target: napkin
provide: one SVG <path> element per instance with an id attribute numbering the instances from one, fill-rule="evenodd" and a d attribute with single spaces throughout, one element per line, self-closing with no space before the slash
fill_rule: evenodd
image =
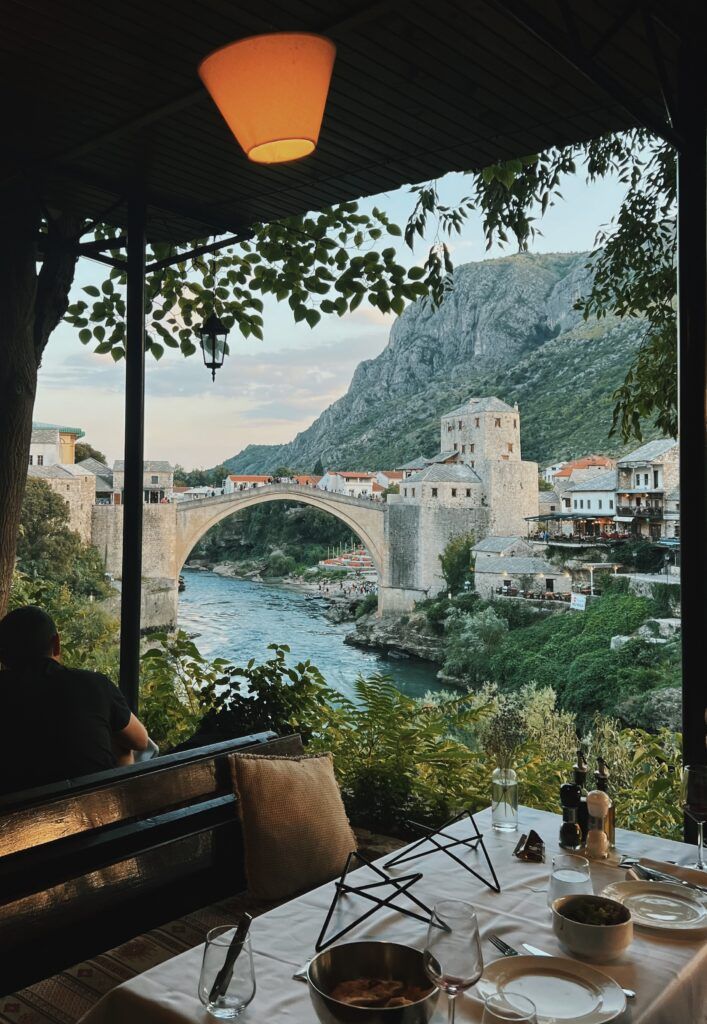
<path id="1" fill-rule="evenodd" d="M 707 887 L 707 872 L 692 868 L 676 864 L 658 861 L 647 858 L 641 858 L 638 863 L 647 868 L 652 869 L 674 875 L 676 879 L 687 881 L 699 886 Z M 637 875 L 629 868 L 627 872 L 627 879 L 636 879 Z"/>

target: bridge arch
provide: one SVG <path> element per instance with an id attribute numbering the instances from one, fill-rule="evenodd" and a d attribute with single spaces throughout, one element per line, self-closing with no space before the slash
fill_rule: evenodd
<path id="1" fill-rule="evenodd" d="M 177 506 L 176 543 L 176 561 L 177 573 L 181 570 L 191 551 L 208 530 L 227 517 L 252 506 L 275 501 L 288 501 L 310 506 L 330 514 L 341 520 L 361 541 L 368 551 L 378 573 L 381 587 L 387 583 L 388 572 L 385 536 L 386 505 L 302 486 L 285 484 L 275 484 L 211 498 L 191 500 Z"/>

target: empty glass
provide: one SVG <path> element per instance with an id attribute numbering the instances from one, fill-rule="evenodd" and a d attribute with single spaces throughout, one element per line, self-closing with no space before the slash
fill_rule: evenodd
<path id="1" fill-rule="evenodd" d="M 550 907 L 555 899 L 562 896 L 578 894 L 592 894 L 593 892 L 588 860 L 582 857 L 574 855 L 559 855 L 553 858 L 548 890 L 547 902 Z"/>
<path id="2" fill-rule="evenodd" d="M 424 952 L 425 968 L 430 979 L 448 995 L 448 1024 L 455 1024 L 455 1001 L 458 995 L 478 982 L 483 972 L 483 963 L 477 918 L 473 906 L 465 901 L 446 900 L 435 903 Z"/>
<path id="3" fill-rule="evenodd" d="M 697 861 L 693 866 L 700 870 L 704 870 L 703 852 L 704 840 L 704 824 L 707 819 L 707 765 L 686 765 L 683 770 L 681 781 L 681 802 L 684 812 L 697 823 Z"/>
<path id="4" fill-rule="evenodd" d="M 508 1024 L 508 1022 L 526 1022 L 526 1024 L 537 1024 L 536 1008 L 534 1003 L 529 999 L 521 995 L 506 991 L 488 996 L 484 1003 L 484 1007 L 482 1019 L 482 1024 Z"/>
<path id="5" fill-rule="evenodd" d="M 234 926 L 228 925 L 215 928 L 208 932 L 199 981 L 198 995 L 200 1000 L 210 1014 L 221 1019 L 231 1019 L 237 1017 L 253 999 L 256 989 L 253 961 L 249 935 L 245 939 L 240 953 L 221 993 L 212 1000 L 212 990 L 218 974 L 224 965 L 234 933 Z"/>

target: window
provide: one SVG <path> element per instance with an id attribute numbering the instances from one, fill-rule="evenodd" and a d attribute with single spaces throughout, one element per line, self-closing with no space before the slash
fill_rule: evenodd
<path id="1" fill-rule="evenodd" d="M 456 488 L 452 488 L 451 491 L 451 495 L 452 497 L 456 497 L 457 495 L 457 490 Z"/>
<path id="2" fill-rule="evenodd" d="M 512 453 L 513 451 L 513 443 L 507 443 L 507 449 L 509 453 Z"/>
<path id="3" fill-rule="evenodd" d="M 458 444 L 456 441 L 453 446 L 454 450 L 454 451 L 458 451 Z"/>
<path id="4" fill-rule="evenodd" d="M 30 455 L 29 458 L 29 464 L 30 466 L 33 465 L 33 455 Z"/>
<path id="5" fill-rule="evenodd" d="M 517 427 L 517 421 L 514 417 L 513 422 L 513 428 L 516 429 Z"/>
<path id="6" fill-rule="evenodd" d="M 680 536 L 680 525 L 676 523 L 674 527 L 674 536 L 677 538 L 681 537 Z"/>
<path id="7" fill-rule="evenodd" d="M 649 475 L 646 473 L 644 475 L 644 485 L 647 486 L 648 486 Z"/>
<path id="8" fill-rule="evenodd" d="M 578 504 L 577 499 L 574 499 L 573 506 L 576 510 L 578 506 Z"/>
<path id="9" fill-rule="evenodd" d="M 466 451 L 466 445 L 464 444 L 462 444 L 461 450 L 463 455 Z"/>
<path id="10" fill-rule="evenodd" d="M 614 508 L 614 504 L 613 499 L 609 499 L 609 508 L 612 509 Z"/>
<path id="11" fill-rule="evenodd" d="M 474 454 L 475 446 L 474 444 L 470 444 L 469 447 L 469 452 Z"/>
<path id="12" fill-rule="evenodd" d="M 471 490 L 472 489 L 468 488 L 466 490 L 466 497 L 469 498 L 471 497 Z"/>
<path id="13" fill-rule="evenodd" d="M 44 463 L 44 459 L 43 455 L 38 455 L 37 458 L 37 465 L 41 467 Z"/>
<path id="14" fill-rule="evenodd" d="M 414 499 L 415 495 L 415 487 L 412 487 L 411 492 L 412 490 L 412 496 Z"/>
<path id="15" fill-rule="evenodd" d="M 453 425 L 452 423 L 448 423 L 447 426 L 447 431 L 450 432 L 453 430 Z"/>
<path id="16" fill-rule="evenodd" d="M 569 498 L 565 498 L 564 500 L 564 504 L 566 508 L 570 508 L 570 500 Z"/>
<path id="17" fill-rule="evenodd" d="M 546 578 L 545 582 L 545 586 L 546 592 L 554 592 L 554 580 L 550 578 Z"/>
<path id="18" fill-rule="evenodd" d="M 500 428 L 501 426 L 501 419 L 500 417 L 496 417 L 495 420 L 495 427 Z"/>
<path id="19" fill-rule="evenodd" d="M 602 499 L 598 499 L 598 508 L 601 509 L 602 509 L 603 505 L 603 503 Z"/>
<path id="20" fill-rule="evenodd" d="M 584 507 L 584 503 L 583 499 L 580 499 L 580 509 L 583 509 Z"/>
<path id="21" fill-rule="evenodd" d="M 437 498 L 438 494 L 438 489 L 434 487 L 431 490 L 431 497 L 433 498 Z"/>
<path id="22" fill-rule="evenodd" d="M 462 430 L 463 425 L 463 421 L 459 419 L 458 424 L 458 429 L 461 430 Z"/>
<path id="23" fill-rule="evenodd" d="M 589 498 L 587 501 L 587 508 L 590 509 L 591 507 L 591 501 Z"/>
<path id="24" fill-rule="evenodd" d="M 156 475 L 152 475 L 151 478 L 151 484 L 153 485 L 157 485 L 159 481 L 159 477 Z"/>
<path id="25" fill-rule="evenodd" d="M 659 472 L 656 468 L 653 471 L 653 486 L 656 490 L 659 486 Z"/>
<path id="26" fill-rule="evenodd" d="M 407 487 L 405 488 L 404 489 L 404 496 L 408 497 L 408 491 Z"/>
<path id="27" fill-rule="evenodd" d="M 635 474 L 635 483 L 636 487 L 640 487 L 640 474 L 636 473 L 638 474 Z"/>
<path id="28" fill-rule="evenodd" d="M 479 417 L 475 417 L 475 427 L 477 427 L 477 429 L 480 425 L 480 419 Z"/>
<path id="29" fill-rule="evenodd" d="M 680 503 L 678 502 L 676 502 L 676 511 L 679 512 L 680 510 Z"/>
<path id="30" fill-rule="evenodd" d="M 557 511 L 556 510 L 556 506 L 555 505 L 551 505 L 550 507 L 550 511 L 553 512 Z"/>
<path id="31" fill-rule="evenodd" d="M 471 468 L 474 468 L 475 464 L 476 463 L 472 460 L 470 463 Z"/>

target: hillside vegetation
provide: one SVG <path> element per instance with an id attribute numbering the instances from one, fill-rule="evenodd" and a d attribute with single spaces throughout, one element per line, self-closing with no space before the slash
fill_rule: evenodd
<path id="1" fill-rule="evenodd" d="M 386 347 L 379 357 L 359 364 L 347 393 L 290 443 L 282 446 L 252 445 L 226 462 L 232 472 L 263 472 L 284 464 L 310 471 L 319 458 L 324 464 L 366 469 L 391 468 L 421 454 L 432 455 L 439 447 L 439 416 L 472 395 L 492 394 L 521 408 L 523 458 L 544 463 L 593 451 L 616 453 L 625 450 L 618 438 L 610 438 L 614 389 L 621 383 L 642 337 L 643 322 L 610 319 L 584 322 L 573 306 L 590 285 L 586 254 L 519 255 L 461 266 L 455 272 L 455 287 L 439 310 L 422 303 L 412 304 L 394 324 Z M 647 424 L 646 439 L 658 435 Z"/>

